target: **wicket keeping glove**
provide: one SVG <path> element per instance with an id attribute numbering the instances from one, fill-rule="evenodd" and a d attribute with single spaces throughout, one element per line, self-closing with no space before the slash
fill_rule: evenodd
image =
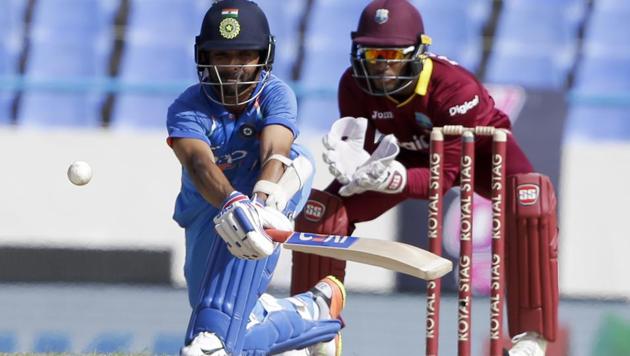
<path id="1" fill-rule="evenodd" d="M 324 152 L 323 157 L 324 162 L 328 164 L 330 173 L 341 183 L 345 185 L 350 183 L 353 175 L 359 166 L 368 160 L 370 156 L 368 152 L 364 150 L 364 140 L 368 122 L 366 118 L 343 117 L 334 122 L 328 134 L 323 137 Z"/>
<path id="2" fill-rule="evenodd" d="M 394 135 L 390 134 L 383 138 L 372 155 L 368 159 L 365 163 L 361 164 L 352 175 L 350 182 L 340 188 L 339 194 L 343 196 L 349 196 L 362 193 L 366 191 L 374 191 L 383 193 L 394 194 L 402 192 L 406 185 L 407 181 L 407 175 L 406 168 L 399 162 L 395 160 L 400 150 L 396 139 Z"/>

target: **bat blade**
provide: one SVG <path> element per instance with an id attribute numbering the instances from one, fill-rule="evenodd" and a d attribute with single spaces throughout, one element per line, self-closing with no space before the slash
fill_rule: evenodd
<path id="1" fill-rule="evenodd" d="M 266 231 L 274 241 L 282 243 L 286 249 L 367 264 L 384 268 L 413 276 L 420 279 L 429 280 L 440 278 L 452 270 L 452 262 L 430 252 L 408 244 L 392 241 L 356 237 L 352 236 L 324 235 L 308 233 L 283 231 L 271 229 Z"/>

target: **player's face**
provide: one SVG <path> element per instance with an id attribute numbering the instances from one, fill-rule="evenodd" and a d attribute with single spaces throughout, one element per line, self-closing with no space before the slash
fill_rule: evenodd
<path id="1" fill-rule="evenodd" d="M 410 58 L 409 49 L 405 48 L 366 48 L 362 50 L 365 61 L 368 74 L 372 79 L 372 85 L 379 91 L 389 92 L 397 89 L 399 82 L 398 77 L 404 73 L 406 69 L 408 59 Z"/>
<path id="2" fill-rule="evenodd" d="M 250 94 L 256 84 L 252 84 L 259 73 L 260 68 L 259 64 L 260 56 L 259 52 L 255 50 L 217 50 L 209 52 L 208 64 L 215 67 L 217 71 L 210 71 L 210 75 L 218 82 L 223 83 L 223 87 L 224 95 L 233 97 L 237 95 L 242 98 Z"/>
<path id="3" fill-rule="evenodd" d="M 378 77 L 381 79 L 372 79 L 372 83 L 375 88 L 381 91 L 388 92 L 395 90 L 398 86 L 399 79 L 395 78 L 400 75 L 403 71 L 406 64 L 402 63 L 377 63 L 373 64 L 367 64 L 367 68 L 369 75 L 374 77 Z"/>
<path id="4" fill-rule="evenodd" d="M 399 48 L 389 47 L 378 48 L 368 47 L 363 47 L 359 49 L 359 53 L 365 64 L 365 69 L 373 87 L 378 91 L 383 92 L 391 92 L 400 87 L 400 76 L 407 72 L 407 65 L 416 47 L 413 46 Z"/>

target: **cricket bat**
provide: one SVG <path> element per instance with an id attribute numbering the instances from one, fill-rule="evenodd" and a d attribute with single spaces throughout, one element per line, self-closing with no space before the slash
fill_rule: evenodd
<path id="1" fill-rule="evenodd" d="M 427 251 L 408 244 L 391 241 L 351 236 L 327 235 L 299 232 L 283 231 L 272 229 L 266 229 L 267 234 L 275 241 L 281 243 L 286 249 L 349 261 L 357 262 L 384 268 L 425 280 L 433 280 L 443 276 L 452 270 L 452 262 L 444 258 Z"/>

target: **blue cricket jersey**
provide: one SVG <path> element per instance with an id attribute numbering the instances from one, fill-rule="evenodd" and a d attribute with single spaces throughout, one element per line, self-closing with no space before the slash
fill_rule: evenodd
<path id="1" fill-rule="evenodd" d="M 260 174 L 261 165 L 259 161 L 260 151 L 260 134 L 265 126 L 276 124 L 283 125 L 293 132 L 294 137 L 298 136 L 298 129 L 296 124 L 297 106 L 295 95 L 287 85 L 272 74 L 266 85 L 256 100 L 249 103 L 245 111 L 238 118 L 227 111 L 225 107 L 208 99 L 199 84 L 191 86 L 180 95 L 169 108 L 167 122 L 168 138 L 192 138 L 202 140 L 210 147 L 216 159 L 216 163 L 222 170 L 235 189 L 247 195 L 251 195 L 252 189 Z M 196 216 L 205 211 L 210 216 L 214 216 L 218 210 L 209 204 L 197 191 L 187 171 L 183 167 L 181 190 L 177 198 L 173 219 L 182 227 L 188 227 Z M 291 159 L 300 154 L 309 154 L 296 144 L 292 145 Z"/>

